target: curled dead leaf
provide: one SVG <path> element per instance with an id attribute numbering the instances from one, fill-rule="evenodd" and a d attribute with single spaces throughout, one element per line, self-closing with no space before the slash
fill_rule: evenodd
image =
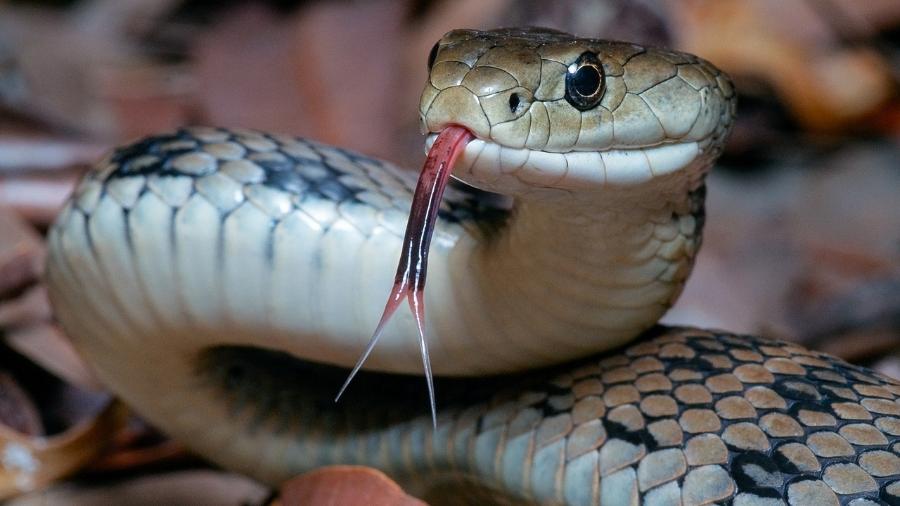
<path id="1" fill-rule="evenodd" d="M 162 473 L 140 474 L 120 481 L 95 483 L 84 481 L 56 486 L 44 491 L 25 495 L 3 504 L 10 506 L 42 506 L 55 505 L 78 506 L 115 505 L 142 506 L 177 505 L 204 506 L 245 506 L 262 504 L 268 491 L 264 486 L 240 475 L 205 469 L 189 469 Z"/>
<path id="2" fill-rule="evenodd" d="M 280 499 L 273 504 L 283 506 L 317 505 L 324 506 L 427 506 L 426 503 L 409 495 L 396 483 L 383 473 L 373 468 L 362 466 L 330 466 L 306 473 L 289 480 L 282 486 Z"/>
<path id="3" fill-rule="evenodd" d="M 38 411 L 30 397 L 18 384 L 14 377 L 0 370 L 0 425 L 30 436 L 37 436 L 43 434 L 43 426 Z"/>
<path id="4" fill-rule="evenodd" d="M 749 77 L 761 79 L 774 90 L 794 117 L 808 130 L 823 132 L 840 132 L 853 127 L 859 127 L 861 119 L 877 113 L 893 98 L 894 90 L 889 62 L 871 47 L 840 47 L 838 29 L 811 2 L 776 2 L 765 0 L 685 0 L 669 3 L 678 47 L 708 59 L 736 78 Z M 848 7 L 866 2 L 834 2 L 832 6 Z"/>
<path id="5" fill-rule="evenodd" d="M 20 433 L 4 426 L 0 426 L 0 500 L 44 487 L 80 469 L 98 456 L 105 448 L 112 437 L 124 424 L 127 414 L 123 406 L 116 401 L 112 401 L 92 419 L 86 420 L 55 436 L 47 437 L 34 437 Z"/>
<path id="6" fill-rule="evenodd" d="M 48 322 L 37 322 L 25 326 L 13 328 L 7 331 L 5 337 L 6 345 L 57 377 L 69 384 L 82 389 L 96 392 L 103 391 L 103 387 L 64 334 L 55 324 Z"/>
<path id="7" fill-rule="evenodd" d="M 43 268 L 44 246 L 36 231 L 13 211 L 0 207 L 0 264 L 0 300 L 16 296 L 20 292 L 36 282 Z"/>

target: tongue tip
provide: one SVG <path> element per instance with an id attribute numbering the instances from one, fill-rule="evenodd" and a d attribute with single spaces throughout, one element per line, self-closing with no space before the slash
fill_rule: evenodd
<path id="1" fill-rule="evenodd" d="M 369 356 L 379 339 L 384 328 L 404 296 L 408 298 L 410 307 L 415 317 L 428 390 L 433 423 L 436 423 L 435 399 L 429 354 L 425 338 L 424 321 L 425 315 L 423 294 L 427 269 L 428 254 L 443 191 L 448 181 L 452 167 L 474 136 L 469 129 L 459 125 L 448 125 L 439 132 L 430 147 L 415 189 L 394 284 L 380 321 L 365 350 L 337 394 L 337 401 Z"/>

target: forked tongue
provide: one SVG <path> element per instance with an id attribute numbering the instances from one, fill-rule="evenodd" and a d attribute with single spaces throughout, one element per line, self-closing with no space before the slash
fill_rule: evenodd
<path id="1" fill-rule="evenodd" d="M 394 283 L 380 320 L 366 348 L 338 393 L 335 402 L 339 399 L 370 354 L 377 343 L 386 325 L 405 297 L 415 319 L 428 390 L 433 423 L 436 427 L 436 410 L 434 389 L 429 356 L 424 333 L 424 319 L 425 313 L 423 293 L 426 277 L 429 248 L 442 196 L 455 162 L 473 136 L 466 128 L 458 126 L 448 126 L 440 132 L 428 153 L 416 186 Z"/>

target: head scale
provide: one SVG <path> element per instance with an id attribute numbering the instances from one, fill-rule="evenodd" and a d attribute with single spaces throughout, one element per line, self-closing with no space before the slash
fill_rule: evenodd
<path id="1" fill-rule="evenodd" d="M 451 123 L 467 127 L 488 149 L 480 163 L 473 158 L 481 145 L 473 142 L 454 174 L 484 189 L 516 193 L 519 182 L 526 186 L 583 189 L 599 185 L 638 182 L 688 166 L 704 172 L 718 154 L 732 122 L 736 100 L 728 77 L 709 63 L 692 55 L 627 43 L 580 38 L 561 32 L 543 29 L 503 29 L 490 31 L 456 30 L 447 33 L 433 48 L 429 58 L 429 77 L 420 101 L 421 127 L 427 133 L 436 133 Z M 638 174 L 608 163 L 598 153 L 607 152 L 611 161 L 621 153 L 643 150 L 667 160 Z M 607 170 L 591 173 L 581 167 L 605 162 Z M 520 173 L 516 183 L 491 173 Z M 662 152 L 653 152 L 653 147 L 680 145 Z"/>

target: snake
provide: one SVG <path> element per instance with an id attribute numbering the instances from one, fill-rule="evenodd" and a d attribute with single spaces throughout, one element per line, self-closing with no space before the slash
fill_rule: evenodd
<path id="1" fill-rule="evenodd" d="M 434 44 L 419 108 L 420 125 L 439 169 L 452 169 L 453 183 L 424 186 L 425 203 L 420 202 L 415 173 L 355 152 L 305 139 L 244 129 L 185 127 L 115 149 L 86 174 L 48 233 L 47 285 L 57 318 L 100 380 L 151 423 L 218 465 L 275 485 L 312 468 L 354 463 L 379 468 L 431 501 L 456 497 L 473 504 L 629 504 L 846 505 L 900 504 L 900 382 L 793 343 L 715 330 L 657 324 L 680 293 L 695 261 L 704 222 L 705 176 L 721 153 L 735 117 L 736 95 L 730 77 L 702 58 L 672 50 L 574 36 L 545 28 L 484 30 L 452 30 Z M 386 319 L 371 339 L 390 287 L 423 273 L 429 259 L 428 287 L 391 293 L 395 305 L 408 295 L 413 308 Z M 427 343 L 437 409 L 432 422 L 421 376 Z M 338 403 L 333 396 L 368 344 L 365 363 Z M 412 258 L 400 277 L 390 277 L 398 256 Z M 409 225 L 410 209 L 433 221 Z"/>

